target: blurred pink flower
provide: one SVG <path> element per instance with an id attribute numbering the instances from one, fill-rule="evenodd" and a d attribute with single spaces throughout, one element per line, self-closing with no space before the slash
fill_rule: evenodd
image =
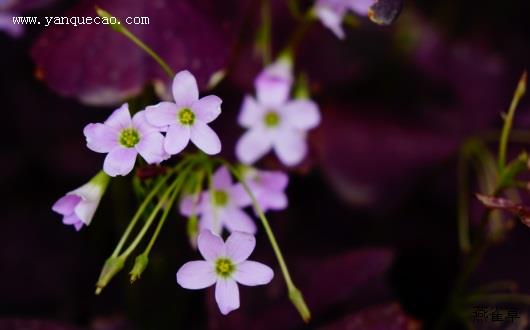
<path id="1" fill-rule="evenodd" d="M 288 166 L 293 166 L 299 164 L 307 154 L 307 144 L 306 139 L 307 131 L 317 126 L 320 122 L 320 113 L 316 103 L 308 99 L 289 100 L 289 94 L 292 83 L 291 65 L 289 60 L 280 59 L 276 62 L 265 68 L 263 72 L 259 74 L 255 82 L 257 100 L 247 94 L 244 100 L 238 120 L 240 125 L 248 129 L 238 141 L 236 147 L 236 155 L 243 164 L 252 164 L 273 149 L 282 163 Z"/>
<path id="2" fill-rule="evenodd" d="M 284 191 L 288 184 L 289 179 L 287 175 L 280 171 L 270 171 L 260 170 L 253 168 L 248 168 L 244 170 L 244 175 L 246 182 L 256 198 L 259 205 L 263 212 L 270 210 L 282 210 L 286 208 L 288 204 L 288 200 Z"/>
<path id="3" fill-rule="evenodd" d="M 368 16 L 369 11 L 371 6 L 375 4 L 377 0 L 318 0 L 315 6 L 315 13 L 322 23 L 325 26 L 331 30 L 338 38 L 343 39 L 346 37 L 342 26 L 343 19 L 349 9 L 361 16 Z"/>
<path id="4" fill-rule="evenodd" d="M 89 124 L 84 129 L 84 134 L 86 138 L 88 148 L 96 152 L 103 153 L 108 153 L 105 159 L 103 168 L 106 173 L 111 176 L 126 175 L 133 169 L 138 153 L 150 164 L 159 163 L 169 157 L 165 152 L 163 148 L 164 137 L 157 129 L 149 124 L 145 118 L 145 111 L 141 111 L 135 114 L 132 119 L 129 111 L 128 104 L 124 103 L 121 107 L 114 111 L 108 119 L 103 123 Z"/>
<path id="5" fill-rule="evenodd" d="M 161 102 L 156 105 L 146 107 L 146 114 L 147 120 L 153 125 L 158 127 L 167 132 L 164 142 L 164 150 L 171 155 L 179 153 L 186 147 L 190 140 L 201 150 L 210 155 L 216 154 L 221 151 L 221 143 L 218 136 L 207 124 L 211 122 L 217 118 L 221 112 L 221 105 L 222 101 L 218 96 L 210 95 L 199 99 L 199 93 L 197 83 L 195 77 L 188 71 L 180 71 L 174 78 L 172 85 L 172 90 L 174 102 Z"/>
<path id="6" fill-rule="evenodd" d="M 187 289 L 202 289 L 215 284 L 215 297 L 221 313 L 225 315 L 240 307 L 239 292 L 237 283 L 248 286 L 264 285 L 270 282 L 274 276 L 273 269 L 261 263 L 247 260 L 255 247 L 255 237 L 249 233 L 233 232 L 225 242 L 209 230 L 205 230 L 198 236 L 198 248 L 205 260 L 187 262 L 178 271 L 176 275 L 177 283 Z"/>
<path id="7" fill-rule="evenodd" d="M 203 192 L 198 203 L 194 203 L 193 195 L 186 197 L 181 201 L 180 208 L 180 212 L 187 217 L 196 214 L 200 216 L 199 221 L 199 230 L 209 229 L 218 234 L 220 234 L 224 226 L 231 232 L 237 231 L 246 232 L 254 234 L 257 229 L 255 224 L 251 217 L 241 209 L 250 205 L 251 201 L 241 184 L 233 184 L 230 174 L 226 167 L 220 167 L 213 176 L 211 190 Z"/>

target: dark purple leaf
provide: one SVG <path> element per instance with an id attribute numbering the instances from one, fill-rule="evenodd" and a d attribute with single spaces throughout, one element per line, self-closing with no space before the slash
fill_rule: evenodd
<path id="1" fill-rule="evenodd" d="M 63 96 L 74 97 L 87 104 L 106 105 L 115 104 L 139 92 L 145 84 L 155 80 L 169 81 L 157 63 L 124 36 L 113 31 L 106 25 L 50 25 L 36 42 L 32 50 L 32 56 L 44 81 L 55 91 Z M 150 21 L 150 25 L 127 25 L 128 28 L 167 61 L 174 71 L 188 69 L 197 77 L 200 86 L 205 86 L 211 75 L 226 64 L 237 22 L 238 9 L 244 7 L 244 2 L 233 0 L 227 2 L 197 1 L 188 0 L 184 1 L 159 0 L 155 1 L 125 0 L 110 0 L 104 1 L 84 0 L 63 15 L 70 17 L 75 16 L 95 16 L 94 6 L 97 5 L 123 20 L 127 17 L 148 16 Z"/>
<path id="2" fill-rule="evenodd" d="M 324 330 L 340 330 L 344 329 L 353 330 L 418 330 L 422 328 L 421 323 L 415 319 L 406 314 L 398 303 L 392 303 L 388 304 L 366 308 L 362 310 L 349 315 L 337 322 L 322 328 Z"/>
<path id="3" fill-rule="evenodd" d="M 313 320 L 317 320 L 324 314 L 333 310 L 337 304 L 345 303 L 351 305 L 363 306 L 375 299 L 388 299 L 387 295 L 384 276 L 393 261 L 393 252 L 386 249 L 359 249 L 340 255 L 317 259 L 305 258 L 297 260 L 290 260 L 289 265 L 296 284 L 303 293 L 306 301 L 312 313 Z M 224 317 L 219 313 L 212 290 L 209 291 L 208 300 L 211 319 L 209 329 L 291 329 L 301 326 L 303 322 L 286 295 L 284 282 L 280 270 L 276 268 L 274 280 L 268 285 L 264 287 L 248 288 L 241 286 L 241 308 Z"/>

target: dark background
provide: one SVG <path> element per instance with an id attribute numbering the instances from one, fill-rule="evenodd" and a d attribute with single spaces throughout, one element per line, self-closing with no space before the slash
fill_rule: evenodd
<path id="1" fill-rule="evenodd" d="M 501 128 L 500 113 L 507 109 L 520 73 L 530 65 L 530 3 L 526 1 L 407 1 L 396 24 L 381 28 L 362 18 L 356 29 L 347 28 L 347 40 L 340 41 L 316 22 L 300 46 L 296 68 L 308 74 L 313 98 L 321 105 L 323 124 L 310 134 L 311 155 L 303 165 L 291 171 L 288 210 L 271 213 L 270 218 L 295 279 L 306 296 L 315 318 L 307 328 L 341 329 L 363 319 L 362 329 L 412 329 L 421 323 L 428 329 L 439 316 L 459 266 L 456 224 L 456 163 L 459 145 L 467 138 Z M 185 220 L 175 214 L 167 224 L 152 253 L 149 266 L 140 281 L 129 286 L 125 268 L 98 297 L 93 294 L 100 267 L 113 248 L 137 204 L 127 177 L 113 180 L 91 226 L 77 233 L 50 210 L 56 199 L 83 183 L 101 168 L 103 157 L 86 149 L 82 129 L 88 123 L 104 120 L 115 106 L 90 106 L 80 101 L 95 85 L 130 91 L 150 98 L 149 81 L 164 74 L 140 53 L 127 54 L 127 39 L 115 47 L 104 48 L 100 35 L 112 35 L 113 40 L 125 39 L 105 27 L 91 28 L 26 26 L 24 37 L 16 39 L 0 33 L 1 164 L 2 210 L 0 233 L 0 329 L 166 329 L 185 328 L 297 329 L 305 327 L 286 297 L 280 273 L 265 235 L 260 230 L 254 258 L 273 266 L 277 277 L 268 287 L 242 288 L 242 307 L 225 318 L 218 313 L 211 289 L 194 292 L 181 289 L 175 282 L 175 271 L 185 262 L 199 257 L 187 244 Z M 192 8 L 190 16 L 179 16 L 166 9 L 159 18 L 146 1 L 110 1 L 98 1 L 99 5 L 120 14 L 149 12 L 152 25 L 132 28 L 179 70 L 199 57 L 208 64 L 197 70 L 200 82 L 218 64 L 230 64 L 230 76 L 211 92 L 223 98 L 223 116 L 213 125 L 223 140 L 224 155 L 233 160 L 233 145 L 242 130 L 234 124 L 243 94 L 252 92 L 252 80 L 260 66 L 259 57 L 253 55 L 252 37 L 259 8 L 245 1 L 230 1 L 220 6 L 205 1 L 175 1 L 177 9 Z M 530 292 L 528 253 L 530 246 L 530 229 L 517 223 L 501 245 L 490 250 L 472 281 L 473 286 L 496 280 L 516 280 L 521 292 Z M 91 1 L 60 1 L 45 3 L 29 1 L 16 12 L 33 16 L 54 16 L 78 13 L 93 15 Z M 279 50 L 295 23 L 282 1 L 273 1 L 274 50 Z M 225 49 L 214 52 L 192 32 L 219 21 L 227 23 Z M 524 100 L 516 116 L 515 127 L 525 130 L 530 123 L 528 101 Z M 176 21 L 190 29 L 166 38 L 155 28 Z M 94 73 L 99 66 L 118 69 L 116 80 Z M 261 163 L 262 167 L 281 168 L 272 155 Z M 52 51 L 42 46 L 43 37 L 54 45 Z M 523 149 L 525 145 L 513 145 L 513 153 Z M 527 310 L 519 306 L 522 316 Z"/>

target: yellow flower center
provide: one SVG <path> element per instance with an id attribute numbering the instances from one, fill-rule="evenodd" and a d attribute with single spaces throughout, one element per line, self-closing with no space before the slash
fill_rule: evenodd
<path id="1" fill-rule="evenodd" d="M 225 278 L 229 277 L 232 275 L 236 268 L 235 266 L 230 259 L 226 258 L 220 258 L 216 260 L 215 265 L 215 271 L 218 276 Z"/>
<path id="2" fill-rule="evenodd" d="M 122 130 L 119 137 L 119 143 L 123 146 L 127 148 L 131 148 L 135 146 L 140 140 L 140 136 L 137 130 L 133 128 L 129 128 Z"/>
<path id="3" fill-rule="evenodd" d="M 191 125 L 194 123 L 195 118 L 195 114 L 188 108 L 183 108 L 178 114 L 178 120 L 179 120 L 181 124 L 190 126 Z"/>
<path id="4" fill-rule="evenodd" d="M 280 117 L 277 112 L 273 111 L 268 111 L 264 116 L 263 121 L 264 119 L 265 126 L 269 127 L 270 128 L 277 127 L 280 122 Z"/>

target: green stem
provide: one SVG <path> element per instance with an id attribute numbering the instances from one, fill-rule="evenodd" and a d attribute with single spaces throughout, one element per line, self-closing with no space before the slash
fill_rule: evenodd
<path id="1" fill-rule="evenodd" d="M 220 161 L 229 168 L 231 172 L 242 185 L 248 195 L 251 198 L 252 204 L 263 226 L 268 237 L 277 259 L 287 286 L 289 297 L 292 302 L 295 306 L 305 322 L 309 322 L 311 316 L 310 311 L 305 302 L 302 294 L 298 288 L 294 285 L 280 248 L 277 242 L 274 234 L 267 219 L 251 189 L 246 182 L 241 176 L 236 168 L 231 164 L 223 160 Z"/>
<path id="2" fill-rule="evenodd" d="M 298 25 L 293 32 L 290 37 L 286 47 L 282 52 L 282 54 L 291 54 L 293 58 L 299 46 L 305 35 L 311 26 L 315 19 L 314 8 L 309 8 L 300 21 Z"/>
<path id="3" fill-rule="evenodd" d="M 526 70 L 522 75 L 520 79 L 511 102 L 509 110 L 504 120 L 504 123 L 499 144 L 498 163 L 499 173 L 502 174 L 506 163 L 506 158 L 507 146 L 511 129 L 512 128 L 515 111 L 520 100 L 525 93 L 526 89 L 526 85 L 527 75 Z"/>
<path id="4" fill-rule="evenodd" d="M 175 74 L 168 64 L 153 50 L 126 28 L 120 23 L 112 25 L 112 28 L 116 31 L 122 34 L 128 38 L 139 47 L 155 60 L 164 71 L 169 77 L 169 78 L 173 78 Z M 114 17 L 108 12 L 96 6 L 96 11 L 99 16 L 103 18 L 107 18 Z"/>
<path id="5" fill-rule="evenodd" d="M 138 209 L 133 218 L 126 229 L 119 242 L 112 254 L 111 258 L 117 257 L 120 253 L 122 248 L 136 224 L 147 207 L 151 201 L 156 195 L 158 192 L 164 185 L 171 175 L 187 163 L 193 158 L 189 157 L 182 161 L 172 170 L 164 177 L 159 181 L 146 197 Z"/>
<path id="6" fill-rule="evenodd" d="M 160 232 L 170 211 L 179 191 L 178 189 L 174 189 L 169 198 L 166 206 L 153 235 L 150 240 L 146 248 L 143 253 L 143 254 L 147 256 L 150 252 L 154 244 L 157 239 Z"/>
<path id="7" fill-rule="evenodd" d="M 165 213 L 168 213 L 171 208 L 171 203 L 166 204 L 169 200 L 168 198 L 170 194 L 175 191 L 179 191 L 186 179 L 186 175 L 189 170 L 193 164 L 190 164 L 177 178 L 168 188 L 160 199 L 142 228 L 134 240 L 124 252 L 119 256 L 126 258 L 131 254 L 141 241 L 150 227 L 159 211 L 165 203 L 166 208 Z"/>
<path id="8" fill-rule="evenodd" d="M 133 217 L 133 218 L 127 227 L 118 244 L 112 253 L 111 257 L 117 257 L 120 253 L 122 248 L 136 224 L 147 207 L 151 201 L 156 195 L 158 192 L 164 185 L 167 180 L 172 174 L 168 174 L 163 178 L 162 178 L 150 192 L 144 200 Z"/>

